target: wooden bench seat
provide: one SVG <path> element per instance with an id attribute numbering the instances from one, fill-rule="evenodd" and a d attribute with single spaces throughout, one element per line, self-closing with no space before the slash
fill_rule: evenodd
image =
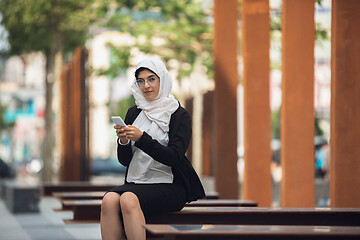
<path id="1" fill-rule="evenodd" d="M 177 225 L 147 224 L 143 226 L 147 230 L 147 235 L 160 237 L 165 240 L 190 240 L 194 239 L 199 240 L 216 240 L 220 239 L 225 240 L 235 239 L 248 240 L 260 239 L 265 240 L 283 240 L 300 239 L 309 240 L 332 239 L 360 239 L 360 227 L 340 226 L 306 226 L 262 225 L 261 226 L 257 225 Z"/>
<path id="2" fill-rule="evenodd" d="M 102 199 L 106 191 L 106 190 L 102 191 L 76 191 L 56 192 L 52 192 L 52 194 L 51 195 L 61 200 L 80 200 L 85 199 L 83 200 L 98 199 Z M 204 199 L 218 199 L 218 193 L 216 192 L 206 192 L 206 195 Z M 250 205 L 250 200 L 249 203 Z"/>
<path id="3" fill-rule="evenodd" d="M 105 191 L 89 191 L 85 192 L 56 192 L 52 193 L 52 196 L 57 198 L 61 200 L 101 200 L 103 197 L 105 193 Z"/>
<path id="4" fill-rule="evenodd" d="M 360 226 L 360 208 L 270 208 L 248 207 L 185 207 L 182 211 L 156 216 L 147 217 L 147 224 L 226 224 L 237 225 L 241 224 L 254 225 L 317 225 L 342 226 Z M 90 211 L 93 206 L 89 206 L 73 207 L 74 215 L 72 220 L 64 220 L 65 223 L 99 222 L 100 208 L 98 208 L 98 212 Z"/>
<path id="5" fill-rule="evenodd" d="M 118 185 L 102 183 L 82 182 L 62 182 L 60 183 L 43 183 L 42 188 L 42 195 L 45 196 L 51 196 L 55 192 L 83 192 L 102 191 L 104 192 Z"/>
<path id="6" fill-rule="evenodd" d="M 203 199 L 186 204 L 187 207 L 257 207 L 258 204 L 256 202 L 248 200 L 234 200 L 220 199 L 222 200 L 216 199 Z M 87 200 L 62 200 L 62 209 L 54 209 L 55 211 L 68 210 L 75 211 L 73 212 L 80 211 L 84 211 L 80 208 L 86 208 L 87 212 L 91 211 L 96 213 L 93 214 L 100 214 L 101 203 L 102 199 L 89 199 Z"/>
<path id="7" fill-rule="evenodd" d="M 203 199 L 188 203 L 184 206 L 189 207 L 256 207 L 258 206 L 257 202 L 249 200 L 245 200 L 227 199 Z"/>

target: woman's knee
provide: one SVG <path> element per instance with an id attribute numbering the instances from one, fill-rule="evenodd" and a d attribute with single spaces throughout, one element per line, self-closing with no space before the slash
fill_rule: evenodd
<path id="1" fill-rule="evenodd" d="M 134 193 L 130 192 L 124 192 L 120 197 L 120 201 L 121 211 L 126 214 L 128 214 L 134 211 L 136 211 L 140 209 L 140 206 L 138 198 Z"/>
<path id="2" fill-rule="evenodd" d="M 118 211 L 120 210 L 120 195 L 117 193 L 113 192 L 109 192 L 107 193 L 106 193 L 102 200 L 101 207 L 101 212 L 104 213 Z"/>

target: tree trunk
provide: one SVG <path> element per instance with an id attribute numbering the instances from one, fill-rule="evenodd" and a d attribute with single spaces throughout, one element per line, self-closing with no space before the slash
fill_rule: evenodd
<path id="1" fill-rule="evenodd" d="M 53 168 L 52 170 L 53 162 L 54 141 L 53 124 L 53 117 L 52 105 L 53 93 L 54 73 L 54 69 L 55 55 L 56 51 L 52 50 L 46 53 L 46 64 L 45 87 L 46 91 L 45 102 L 45 137 L 44 137 L 42 157 L 44 165 L 43 166 L 43 173 L 42 175 L 43 181 L 51 181 L 53 174 Z"/>
<path id="2" fill-rule="evenodd" d="M 54 174 L 53 170 L 54 158 L 54 153 L 55 139 L 53 125 L 53 112 L 52 108 L 53 98 L 53 86 L 56 79 L 55 65 L 56 57 L 56 53 L 62 52 L 63 48 L 63 37 L 61 32 L 57 31 L 55 34 L 55 40 L 50 51 L 46 52 L 46 66 L 45 85 L 46 89 L 45 108 L 45 135 L 43 145 L 43 157 L 42 157 L 44 165 L 43 166 L 43 173 L 42 175 L 43 181 L 51 181 Z"/>

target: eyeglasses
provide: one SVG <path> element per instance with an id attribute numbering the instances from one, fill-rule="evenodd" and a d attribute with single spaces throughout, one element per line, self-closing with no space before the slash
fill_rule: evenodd
<path id="1" fill-rule="evenodd" d="M 145 82 L 149 83 L 147 84 L 152 86 L 154 85 L 155 85 L 155 84 L 158 79 L 154 77 L 150 77 L 146 80 L 140 79 L 136 79 L 136 82 L 135 82 L 140 88 L 145 86 Z"/>

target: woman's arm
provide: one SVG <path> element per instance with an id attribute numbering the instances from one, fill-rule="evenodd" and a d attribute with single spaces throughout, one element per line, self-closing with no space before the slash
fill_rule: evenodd
<path id="1" fill-rule="evenodd" d="M 122 165 L 127 166 L 130 164 L 133 154 L 132 155 L 131 145 L 130 141 L 128 144 L 124 145 L 122 145 L 118 144 L 117 150 L 117 154 L 118 160 Z"/>
<path id="2" fill-rule="evenodd" d="M 172 116 L 170 123 L 169 140 L 168 146 L 163 146 L 144 131 L 143 134 L 139 140 L 134 145 L 139 148 L 149 155 L 154 159 L 159 162 L 173 168 L 177 168 L 183 159 L 189 144 L 191 138 L 192 132 L 192 125 L 191 118 L 189 114 L 186 110 L 179 108 Z"/>
<path id="3" fill-rule="evenodd" d="M 123 145 L 119 144 L 118 145 L 117 150 L 117 154 L 118 160 L 122 165 L 127 166 L 129 165 L 133 156 L 132 150 L 131 147 L 131 141 L 129 141 L 128 144 Z M 139 112 L 135 106 L 128 109 L 126 116 L 124 120 L 127 125 L 132 123 L 138 114 Z"/>

